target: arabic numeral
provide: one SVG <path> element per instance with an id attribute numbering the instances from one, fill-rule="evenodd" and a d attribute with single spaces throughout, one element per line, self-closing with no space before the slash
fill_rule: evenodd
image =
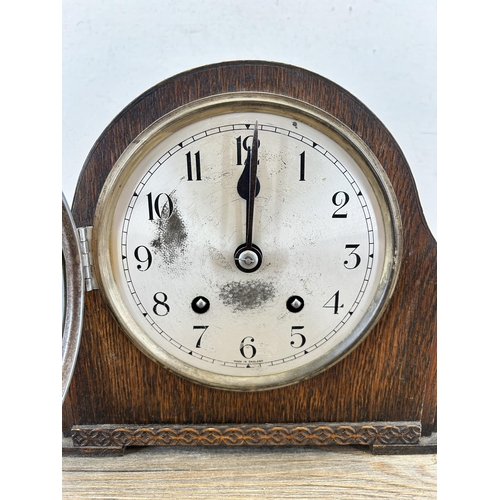
<path id="1" fill-rule="evenodd" d="M 242 150 L 245 150 L 245 152 L 248 152 L 248 148 L 252 146 L 248 144 L 248 141 L 252 142 L 253 138 L 253 135 L 249 135 L 242 140 L 242 136 L 240 136 L 236 138 L 236 154 L 237 158 L 236 165 L 242 165 Z M 260 147 L 260 140 L 258 140 L 258 146 L 256 147 Z"/>
<path id="2" fill-rule="evenodd" d="M 154 198 L 152 193 L 147 193 L 148 208 L 149 220 L 153 221 L 156 218 L 162 218 L 163 215 L 167 220 L 172 214 L 173 208 L 173 204 L 171 198 L 165 193 L 161 193 Z"/>
<path id="3" fill-rule="evenodd" d="M 255 340 L 254 338 L 250 336 L 246 336 L 248 337 L 243 338 L 240 344 L 240 349 L 239 349 L 242 356 L 247 359 L 251 359 L 251 358 L 255 357 L 257 351 L 254 345 L 250 344 L 256 341 Z"/>
<path id="4" fill-rule="evenodd" d="M 340 300 L 339 297 L 340 291 L 337 291 L 325 304 L 323 307 L 333 309 L 333 313 L 335 314 L 339 314 L 339 309 L 344 307 L 344 304 L 340 304 Z"/>
<path id="5" fill-rule="evenodd" d="M 136 248 L 134 252 L 134 256 L 139 263 L 142 263 L 137 265 L 137 269 L 143 272 L 147 271 L 150 267 L 152 262 L 152 255 L 149 249 L 145 246 L 141 245 Z M 148 265 L 144 268 L 141 264 L 145 263 Z"/>
<path id="6" fill-rule="evenodd" d="M 168 297 L 164 292 L 157 292 L 153 297 L 155 304 L 153 307 L 153 312 L 158 316 L 166 316 L 170 312 L 170 308 L 167 303 Z"/>
<path id="7" fill-rule="evenodd" d="M 340 191 L 333 194 L 332 201 L 335 206 L 339 208 L 333 213 L 332 218 L 347 218 L 347 213 L 338 213 L 342 208 L 346 206 L 349 201 L 349 196 L 345 191 Z"/>
<path id="8" fill-rule="evenodd" d="M 304 326 L 292 326 L 291 329 L 291 336 L 294 337 L 299 337 L 292 340 L 290 341 L 290 345 L 294 348 L 299 348 L 303 347 L 306 341 L 306 337 L 301 333 L 293 330 L 300 330 L 304 329 Z"/>
<path id="9" fill-rule="evenodd" d="M 199 151 L 194 154 L 195 160 L 195 181 L 202 181 L 201 172 L 201 164 L 200 153 Z M 191 152 L 186 153 L 187 171 L 187 181 L 193 181 L 193 172 L 192 157 Z"/>
<path id="10" fill-rule="evenodd" d="M 349 253 L 349 257 L 353 257 L 354 258 L 350 260 L 348 259 L 344 261 L 344 266 L 345 268 L 350 270 L 354 269 L 359 266 L 361 262 L 361 258 L 359 254 L 355 253 L 355 250 L 361 245 L 357 244 L 346 244 L 345 247 L 347 250 L 351 249 L 353 250 Z"/>
<path id="11" fill-rule="evenodd" d="M 299 181 L 305 181 L 305 151 L 300 154 L 300 174 Z"/>
<path id="12" fill-rule="evenodd" d="M 193 329 L 196 330 L 202 330 L 202 332 L 196 344 L 196 348 L 200 348 L 201 346 L 201 342 L 202 338 L 206 332 L 209 326 L 200 326 L 196 325 L 198 326 L 193 326 Z"/>

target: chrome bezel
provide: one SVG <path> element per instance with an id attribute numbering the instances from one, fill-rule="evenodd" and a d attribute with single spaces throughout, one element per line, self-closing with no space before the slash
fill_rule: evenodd
<path id="1" fill-rule="evenodd" d="M 100 287 L 113 313 L 123 330 L 138 348 L 150 358 L 181 376 L 198 383 L 222 389 L 242 391 L 263 390 L 285 386 L 312 377 L 328 368 L 350 353 L 366 336 L 381 316 L 393 292 L 401 264 L 402 246 L 402 233 L 400 212 L 395 194 L 384 169 L 375 155 L 359 136 L 336 118 L 322 110 L 307 103 L 277 94 L 254 92 L 236 92 L 212 96 L 189 103 L 160 118 L 146 129 L 127 147 L 112 169 L 101 192 L 96 210 L 93 237 L 93 253 L 96 265 L 96 276 Z M 375 298 L 361 320 L 348 338 L 319 358 L 305 365 L 275 374 L 256 376 L 231 376 L 212 373 L 189 365 L 162 349 L 146 335 L 133 319 L 122 298 L 113 275 L 113 266 L 110 248 L 112 222 L 121 188 L 143 157 L 161 141 L 181 128 L 203 118 L 238 111 L 255 111 L 259 110 L 301 120 L 330 137 L 345 148 L 360 166 L 373 188 L 379 202 L 383 218 L 386 246 L 382 276 L 377 287 Z"/>

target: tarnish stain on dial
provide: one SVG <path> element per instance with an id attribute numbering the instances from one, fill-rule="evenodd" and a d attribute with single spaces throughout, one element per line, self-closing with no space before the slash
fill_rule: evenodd
<path id="1" fill-rule="evenodd" d="M 219 297 L 225 305 L 232 308 L 233 312 L 235 312 L 262 307 L 264 303 L 274 298 L 275 294 L 275 288 L 271 283 L 260 280 L 251 280 L 247 281 L 235 281 L 228 283 L 221 287 Z"/>
<path id="2" fill-rule="evenodd" d="M 151 241 L 151 245 L 161 257 L 168 266 L 172 266 L 186 251 L 186 242 L 188 235 L 184 222 L 174 207 L 174 209 L 170 212 L 164 209 L 159 219 L 155 221 L 156 227 L 156 238 Z M 170 197 L 175 208 L 175 199 L 172 194 Z"/>
<path id="3" fill-rule="evenodd" d="M 214 262 L 221 267 L 230 271 L 233 269 L 230 263 L 221 251 L 210 245 L 207 249 L 210 256 L 213 261 Z"/>

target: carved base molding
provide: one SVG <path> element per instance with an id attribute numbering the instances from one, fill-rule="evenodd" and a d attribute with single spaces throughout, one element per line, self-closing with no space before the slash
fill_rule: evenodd
<path id="1" fill-rule="evenodd" d="M 418 445 L 421 434 L 421 422 L 369 422 L 367 423 L 318 423 L 296 424 L 262 424 L 214 425 L 103 425 L 97 426 L 87 425 L 75 426 L 71 429 L 74 448 L 103 447 L 155 446 L 284 446 L 375 445 Z"/>

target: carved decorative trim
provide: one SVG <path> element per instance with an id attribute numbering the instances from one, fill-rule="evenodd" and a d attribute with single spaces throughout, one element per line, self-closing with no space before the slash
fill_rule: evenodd
<path id="1" fill-rule="evenodd" d="M 143 446 L 286 446 L 371 445 L 418 444 L 421 433 L 421 422 L 370 422 L 368 423 L 324 423 L 290 424 L 194 425 L 158 425 L 150 426 L 126 425 L 76 426 L 71 429 L 74 447 Z"/>

